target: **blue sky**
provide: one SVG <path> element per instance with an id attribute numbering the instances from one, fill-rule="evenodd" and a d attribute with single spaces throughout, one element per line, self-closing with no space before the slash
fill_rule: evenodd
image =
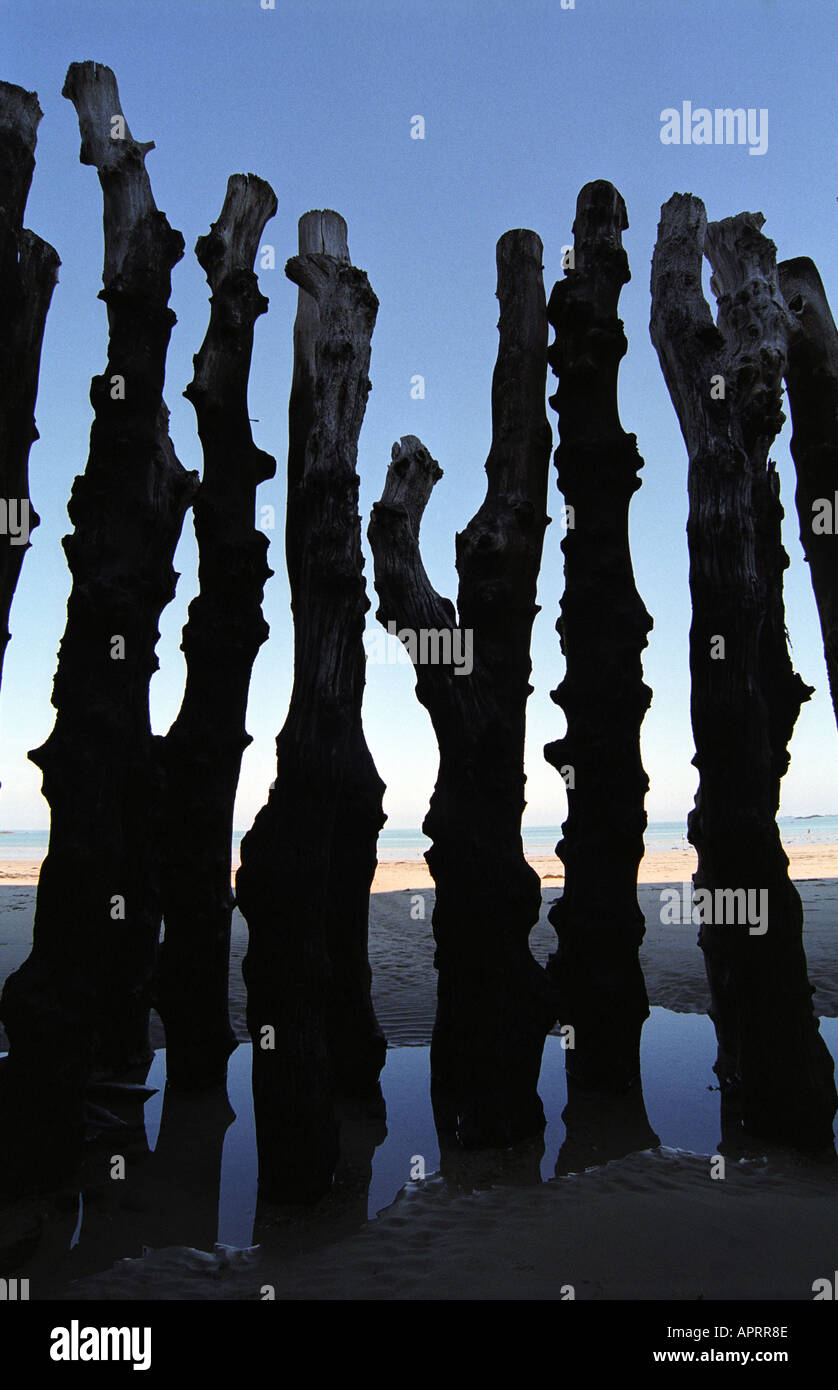
<path id="1" fill-rule="evenodd" d="M 31 829 L 48 823 L 37 770 L 25 757 L 53 727 L 49 698 L 70 583 L 59 538 L 70 530 L 65 507 L 73 479 L 85 466 L 90 424 L 89 383 L 106 361 L 100 189 L 94 169 L 80 165 L 77 116 L 60 94 L 68 63 L 91 58 L 113 67 L 134 136 L 157 143 L 147 162 L 157 203 L 186 238 L 187 254 L 175 270 L 172 305 L 178 317 L 168 358 L 166 393 L 175 448 L 186 468 L 202 467 L 193 409 L 181 396 L 206 327 L 209 291 L 191 249 L 220 211 L 229 173 L 253 171 L 272 182 L 280 206 L 263 239 L 276 248 L 276 270 L 260 272 L 271 310 L 257 324 L 250 397 L 256 442 L 278 457 L 277 479 L 262 486 L 260 500 L 277 508 L 265 609 L 272 633 L 255 666 L 236 825 L 245 829 L 265 798 L 291 685 L 291 626 L 282 542 L 291 335 L 297 292 L 282 273 L 303 211 L 332 206 L 347 219 L 352 260 L 366 270 L 380 303 L 371 361 L 372 388 L 359 453 L 363 531 L 381 489 L 393 440 L 418 433 L 444 469 L 423 523 L 424 561 L 439 591 L 455 596 L 454 539 L 482 500 L 490 435 L 490 385 L 496 350 L 495 242 L 509 227 L 532 227 L 543 239 L 546 292 L 560 276 L 561 246 L 570 242 L 577 190 L 595 177 L 612 180 L 626 200 L 630 225 L 624 239 L 633 276 L 620 301 L 630 347 L 619 378 L 621 415 L 646 461 L 630 517 L 637 584 L 655 623 L 644 667 L 655 697 L 642 729 L 651 819 L 682 819 L 691 805 L 696 783 L 689 716 L 686 452 L 649 337 L 649 270 L 661 205 L 675 190 L 700 195 L 711 219 L 759 209 L 782 258 L 807 253 L 819 266 L 831 303 L 838 309 L 836 127 L 833 112 L 838 7 L 829 0 L 583 0 L 564 11 L 557 0 L 280 0 L 268 11 L 256 0 L 1 0 L 0 76 L 37 92 L 44 112 L 26 223 L 57 248 L 63 262 L 45 336 L 37 415 L 41 437 L 30 453 L 31 495 L 41 517 L 15 598 L 0 704 L 0 826 Z M 787 618 L 796 668 L 818 690 L 799 718 L 780 810 L 788 814 L 838 811 L 834 772 L 838 747 L 814 602 L 799 543 L 787 425 L 775 448 L 786 510 Z M 435 781 L 438 755 L 428 717 L 415 698 L 409 665 L 369 666 L 364 719 L 392 826 L 419 825 Z M 563 717 L 548 697 L 564 670 L 554 626 L 562 590 L 560 499 L 551 469 L 551 505 L 533 646 L 534 671 L 528 717 L 528 823 L 558 823 L 567 812 L 561 779 L 543 760 L 542 746 L 563 732 Z M 768 109 L 768 152 L 752 157 L 743 146 L 673 146 L 660 142 L 661 111 L 689 99 L 694 106 Z M 178 643 L 197 568 L 190 517 L 176 557 L 179 592 L 163 616 L 151 702 L 154 732 L 165 733 L 179 706 L 184 670 Z M 425 117 L 425 140 L 410 139 L 411 116 Z M 425 376 L 425 400 L 410 398 L 413 375 Z"/>

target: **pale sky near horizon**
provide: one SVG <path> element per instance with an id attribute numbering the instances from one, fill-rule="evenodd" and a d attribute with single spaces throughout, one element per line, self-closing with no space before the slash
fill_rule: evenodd
<path id="1" fill-rule="evenodd" d="M 559 277 L 580 186 L 596 177 L 612 180 L 626 200 L 630 226 L 624 237 L 633 277 L 620 299 L 629 345 L 619 378 L 622 426 L 636 433 L 645 464 L 630 516 L 637 586 L 655 623 L 644 659 L 645 678 L 655 694 L 642 733 L 650 820 L 685 818 L 697 786 L 689 715 L 686 451 L 649 336 L 649 270 L 661 205 L 677 190 L 702 196 L 711 219 L 759 209 L 781 258 L 810 255 L 838 312 L 836 132 L 833 104 L 838 7 L 830 0 L 579 0 L 568 11 L 556 0 L 427 0 L 420 6 L 383 0 L 278 0 L 270 11 L 257 0 L 0 0 L 0 76 L 38 93 L 43 112 L 26 224 L 57 247 L 62 263 L 45 337 L 29 488 L 40 520 L 15 598 L 0 703 L 0 828 L 36 828 L 49 821 L 38 771 L 25 755 L 48 736 L 55 716 L 49 701 L 70 581 L 61 545 L 72 478 L 85 468 L 91 415 L 89 385 L 106 361 L 106 316 L 98 297 L 102 268 L 101 196 L 95 169 L 80 165 L 77 115 L 60 93 L 69 62 L 92 58 L 113 67 L 133 135 L 157 145 L 146 161 L 157 204 L 186 239 L 186 254 L 173 273 L 174 330 L 168 361 L 166 394 L 175 449 L 186 468 L 202 467 L 193 409 L 181 396 L 206 328 L 209 292 L 192 248 L 220 211 L 229 173 L 254 171 L 272 182 L 280 206 L 263 239 L 276 248 L 276 269 L 259 272 L 271 310 L 257 322 L 250 396 L 255 442 L 277 456 L 277 478 L 260 489 L 260 502 L 276 508 L 265 610 L 272 631 L 254 669 L 236 827 L 249 826 L 275 774 L 274 738 L 284 719 L 291 683 L 291 624 L 282 540 L 292 328 L 297 292 L 282 271 L 296 247 L 296 220 L 309 208 L 335 207 L 347 219 L 351 258 L 366 271 L 380 302 L 371 359 L 372 388 L 359 450 L 362 521 L 373 626 L 376 601 L 366 528 L 396 438 L 417 433 L 444 469 L 423 522 L 423 555 L 439 591 L 455 598 L 454 538 L 482 501 L 490 436 L 490 387 L 496 351 L 495 243 L 509 227 L 531 227 L 543 238 L 546 293 Z M 775 447 L 786 514 L 786 608 L 795 666 L 817 692 L 799 718 L 780 808 L 786 814 L 838 812 L 834 771 L 838 746 L 813 596 L 799 541 L 787 423 Z M 369 666 L 364 721 L 392 827 L 419 826 L 436 779 L 437 753 L 428 715 L 416 700 L 409 665 Z M 558 824 L 567 812 L 561 779 L 543 760 L 542 746 L 563 733 L 564 717 L 548 696 L 564 672 L 554 627 L 563 586 L 559 495 L 551 467 L 550 512 L 535 631 L 527 751 L 529 824 Z M 165 733 L 180 703 L 184 670 L 178 643 L 197 572 L 190 516 L 174 564 L 181 573 L 176 599 L 163 614 L 151 703 L 154 732 Z M 662 144 L 661 111 L 694 106 L 767 110 L 767 150 L 751 156 L 746 146 Z M 411 140 L 411 117 L 424 116 L 425 140 Z M 411 399 L 411 378 L 425 377 L 425 399 Z"/>

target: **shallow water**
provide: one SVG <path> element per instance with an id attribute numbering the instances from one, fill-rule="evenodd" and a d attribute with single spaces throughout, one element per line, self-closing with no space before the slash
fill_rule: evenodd
<path id="1" fill-rule="evenodd" d="M 675 1012 L 653 1006 L 643 1032 L 641 1055 L 644 1097 L 649 1121 L 664 1146 L 700 1154 L 716 1153 L 720 1138 L 720 1109 L 716 1078 L 712 1068 L 716 1053 L 715 1031 L 708 1016 Z M 389 1205 L 417 1169 L 416 1157 L 422 1158 L 426 1177 L 438 1170 L 440 1154 L 429 1092 L 429 1046 L 389 1047 L 381 1081 L 387 1108 L 387 1137 L 374 1151 L 367 1209 L 370 1218 Z M 229 1061 L 228 1094 L 236 1118 L 226 1133 L 223 1150 L 217 1241 L 243 1247 L 252 1244 L 256 1199 L 257 1165 L 250 1081 L 250 1044 L 240 1045 Z M 561 1116 L 568 1097 L 560 1038 L 547 1037 L 539 1086 L 547 1120 L 540 1170 L 544 1182 L 554 1176 L 557 1156 L 567 1134 Z M 165 1050 L 157 1052 L 147 1083 L 162 1088 L 145 1106 L 146 1130 L 150 1149 L 156 1146 L 162 1112 L 165 1077 Z M 821 1031 L 833 1057 L 838 1058 L 838 1019 L 821 1019 Z"/>
<path id="2" fill-rule="evenodd" d="M 779 816 L 777 820 L 783 844 L 788 846 L 838 843 L 838 815 L 815 815 L 811 816 Z M 378 859 L 383 862 L 407 859 L 420 859 L 432 842 L 419 828 L 387 827 L 380 832 L 377 849 Z M 49 833 L 46 827 L 34 830 L 0 830 L 0 860 L 42 860 L 47 853 Z M 686 815 L 683 821 L 651 821 L 645 829 L 644 838 L 646 851 L 663 851 L 686 848 Z M 547 856 L 553 854 L 556 843 L 563 837 L 560 825 L 546 826 L 524 825 L 521 830 L 526 854 Z M 233 834 L 234 851 L 238 851 L 246 830 L 235 830 Z"/>

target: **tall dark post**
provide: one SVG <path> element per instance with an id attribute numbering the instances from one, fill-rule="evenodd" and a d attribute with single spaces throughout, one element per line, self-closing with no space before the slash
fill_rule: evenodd
<path id="1" fill-rule="evenodd" d="M 652 268 L 652 335 L 689 453 L 689 508 L 688 533 L 693 618 L 690 635 L 691 710 L 700 782 L 688 834 L 699 855 L 694 882 L 701 894 L 699 943 L 704 953 L 719 1048 L 716 1066 L 731 1134 L 741 1127 L 761 1138 L 806 1149 L 831 1148 L 836 1099 L 832 1062 L 814 1017 L 802 938 L 802 905 L 791 881 L 776 822 L 781 778 L 788 766 L 788 745 L 800 707 L 812 692 L 792 670 L 785 629 L 781 579 L 788 562 L 781 543 L 779 485 L 769 450 L 782 422 L 781 388 L 791 322 L 777 284 L 774 245 L 761 234 L 762 215 L 744 213 L 707 226 L 704 205 L 692 195 L 674 195 L 663 208 Z M 706 250 L 720 309 L 716 325 L 701 291 L 701 263 Z"/>
<path id="2" fill-rule="evenodd" d="M 378 304 L 365 273 L 350 264 L 344 220 L 334 212 L 309 212 L 299 222 L 299 254 L 288 262 L 285 273 L 300 289 L 294 333 L 294 371 L 290 401 L 286 548 L 295 636 L 294 679 L 289 712 L 277 742 L 277 777 L 268 800 L 242 844 L 236 896 L 251 933 L 243 968 L 248 994 L 248 1026 L 253 1042 L 253 1076 L 261 1196 L 273 1201 L 314 1200 L 329 1189 L 338 1153 L 337 1091 L 380 1099 L 377 1081 L 387 1046 L 372 1009 L 367 944 L 368 896 L 375 868 L 377 834 L 383 822 L 382 786 L 363 737 L 361 710 L 365 679 L 364 616 L 369 607 L 363 573 L 358 506 L 357 446 L 369 390 L 370 345 Z"/>
<path id="3" fill-rule="evenodd" d="M 29 497 L 28 461 L 31 444 L 39 438 L 34 416 L 45 322 L 61 261 L 52 247 L 22 225 L 35 164 L 34 152 L 41 112 L 36 95 L 10 83 L 0 82 L 0 508 L 6 508 L 0 528 L 0 681 L 6 648 L 10 639 L 9 620 L 11 606 L 30 535 L 40 521 Z"/>
<path id="4" fill-rule="evenodd" d="M 75 481 L 68 510 L 75 529 L 63 542 L 73 581 L 52 699 L 57 712 L 53 733 L 30 757 L 43 771 L 43 791 L 52 811 L 49 850 L 40 873 L 32 954 L 4 986 L 0 1010 L 11 1043 L 3 1080 L 5 1157 L 24 1182 L 48 1181 L 74 1163 L 81 1132 L 83 1089 L 92 1072 L 115 1076 L 149 1061 L 148 1012 L 160 917 L 159 878 L 162 801 L 149 721 L 149 682 L 156 665 L 159 613 L 174 595 L 173 554 L 197 479 L 177 461 L 168 434 L 163 389 L 166 352 L 175 316 L 168 307 L 172 267 L 182 256 L 183 241 L 155 206 L 143 159 L 152 146 L 135 142 L 121 110 L 115 77 L 108 67 L 88 62 L 70 66 L 63 91 L 79 113 L 82 161 L 97 167 L 104 196 L 104 290 L 109 326 L 108 364 L 90 386 L 94 415 L 86 473 Z"/>
<path id="5" fill-rule="evenodd" d="M 544 534 L 551 434 L 545 411 L 547 328 L 540 239 L 530 230 L 512 230 L 497 242 L 499 346 L 492 387 L 492 444 L 486 464 L 487 490 L 483 504 L 455 543 L 459 578 L 458 612 L 432 588 L 422 564 L 418 543 L 421 517 L 440 469 L 417 438 L 406 435 L 394 449 L 381 501 L 374 506 L 369 531 L 374 557 L 379 621 L 399 626 L 416 668 L 418 699 L 429 711 L 440 749 L 439 774 L 423 829 L 434 843 L 426 856 L 436 887 L 433 929 L 437 947 L 438 1003 L 431 1053 L 432 1089 L 439 1128 L 455 1132 L 464 1147 L 504 1147 L 541 1133 L 545 1118 L 537 1087 L 545 1036 L 556 1016 L 550 981 L 530 953 L 528 939 L 541 907 L 540 879 L 524 858 L 521 835 L 525 780 L 523 766 L 526 703 L 530 690 L 530 641 Z"/>
<path id="6" fill-rule="evenodd" d="M 568 816 L 557 851 L 565 866 L 565 889 L 548 916 L 558 935 L 558 948 L 547 967 L 557 984 L 560 1022 L 574 1029 L 565 1054 L 568 1079 L 599 1090 L 624 1091 L 640 1081 L 640 1034 L 648 1012 L 648 999 L 638 954 L 646 926 L 637 898 L 637 870 L 644 851 L 646 775 L 641 762 L 640 727 L 652 696 L 642 677 L 642 654 L 652 622 L 635 587 L 629 543 L 629 507 L 643 463 L 634 434 L 627 434 L 620 424 L 617 395 L 618 370 L 628 344 L 618 314 L 619 292 L 631 277 L 620 234 L 629 225 L 622 197 L 610 183 L 599 181 L 584 186 L 577 200 L 572 267 L 552 292 L 547 315 L 557 332 L 549 361 L 560 383 L 551 403 L 559 414 L 560 443 L 554 458 L 566 507 L 565 588 L 558 627 L 567 674 L 552 697 L 567 716 L 567 734 L 544 749 L 547 760 L 562 773 L 567 788 Z"/>
<path id="7" fill-rule="evenodd" d="M 255 321 L 268 308 L 252 268 L 264 226 L 278 206 L 271 186 L 254 176 L 232 175 L 219 219 L 195 249 L 212 291 L 210 323 L 195 365 L 194 379 L 184 393 L 195 407 L 204 456 L 204 473 L 192 507 L 199 552 L 199 594 L 191 603 L 182 643 L 188 673 L 181 710 L 160 748 L 166 779 L 166 828 L 162 903 L 165 927 L 154 996 L 166 1029 L 168 1083 L 188 1087 L 222 1083 L 235 1041 L 228 1015 L 229 947 L 232 909 L 231 856 L 234 805 L 243 751 L 251 740 L 245 728 L 250 677 L 257 651 L 269 634 L 261 609 L 264 584 L 272 572 L 267 564 L 268 537 L 255 526 L 256 487 L 275 473 L 275 460 L 253 444 L 248 414 L 247 391 Z"/>
<path id="8" fill-rule="evenodd" d="M 791 450 L 797 477 L 796 499 L 802 547 L 808 564 L 821 626 L 827 671 L 833 706 L 838 722 L 838 333 L 817 268 L 810 259 L 803 257 L 782 262 L 778 268 L 779 286 L 799 329 L 790 336 L 785 374 L 793 427 Z"/>

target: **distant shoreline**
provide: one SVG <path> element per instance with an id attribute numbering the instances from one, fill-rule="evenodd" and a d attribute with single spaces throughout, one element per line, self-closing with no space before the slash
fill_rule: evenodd
<path id="1" fill-rule="evenodd" d="M 378 864 L 372 887 L 373 893 L 432 889 L 433 882 L 420 846 L 380 846 Z M 826 841 L 801 839 L 783 842 L 790 864 L 790 875 L 793 881 L 838 879 L 838 836 L 833 840 Z M 684 882 L 691 878 L 697 866 L 696 852 L 684 841 L 684 847 L 654 848 L 648 845 L 638 872 L 638 884 Z M 47 849 L 44 842 L 43 852 L 15 858 L 0 851 L 0 885 L 37 886 L 39 870 Z M 528 846 L 525 838 L 525 858 L 538 874 L 544 889 L 564 887 L 564 871 L 562 863 L 552 851 L 545 851 L 543 843 Z M 230 876 L 234 876 L 239 864 L 239 841 L 235 841 Z M 609 850 L 608 843 L 603 843 L 603 860 L 607 861 Z"/>

